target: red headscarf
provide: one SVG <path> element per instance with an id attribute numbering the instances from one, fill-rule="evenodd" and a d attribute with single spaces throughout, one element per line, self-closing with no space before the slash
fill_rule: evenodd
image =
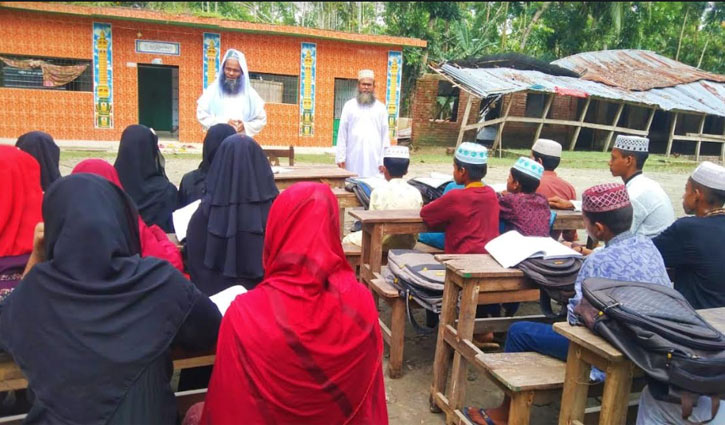
<path id="1" fill-rule="evenodd" d="M 164 231 L 156 225 L 147 226 L 139 213 L 138 217 L 140 240 L 141 238 L 142 257 L 153 257 L 163 259 L 168 261 L 176 268 L 183 273 L 184 272 L 183 261 L 180 252 L 176 247 L 168 238 Z M 113 183 L 120 188 L 124 189 L 121 183 L 117 172 L 113 165 L 102 159 L 87 159 L 78 163 L 70 174 L 87 173 L 98 175 L 105 178 Z"/>
<path id="2" fill-rule="evenodd" d="M 37 223 L 42 221 L 41 207 L 43 194 L 40 182 L 40 167 L 38 162 L 29 154 L 13 146 L 0 145 L 0 183 L 2 187 L 0 191 L 0 257 L 13 256 L 28 254 L 32 251 L 34 229 Z"/>
<path id="3" fill-rule="evenodd" d="M 201 422 L 205 424 L 388 424 L 382 371 L 382 339 L 378 323 L 378 315 L 369 290 L 358 282 L 344 255 L 340 240 L 337 200 L 328 186 L 316 183 L 298 183 L 285 190 L 272 205 L 267 222 L 263 260 L 266 278 L 255 289 L 236 298 L 224 316 L 219 335 L 216 360 Z"/>

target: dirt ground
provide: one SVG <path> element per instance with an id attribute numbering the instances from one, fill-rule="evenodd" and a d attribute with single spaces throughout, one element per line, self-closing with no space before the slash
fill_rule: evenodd
<path id="1" fill-rule="evenodd" d="M 432 381 L 432 367 L 436 338 L 435 334 L 418 336 L 409 322 L 406 329 L 404 376 L 396 380 L 385 378 L 390 424 L 444 424 L 444 415 L 429 412 L 429 391 Z M 501 401 L 504 394 L 481 373 L 469 370 L 466 397 L 466 405 L 485 407 L 497 406 Z M 573 184 L 580 195 L 583 190 L 592 185 L 605 182 L 618 182 L 610 173 L 605 163 L 601 169 L 558 169 L 559 175 Z M 661 184 L 671 199 L 677 217 L 684 215 L 681 205 L 681 199 L 688 174 L 683 172 L 674 173 L 655 172 L 647 174 Z M 200 159 L 181 158 L 166 154 L 166 171 L 171 181 L 178 185 L 183 174 L 197 167 Z M 558 400 L 548 405 L 534 407 L 531 420 L 531 425 L 546 425 L 555 423 L 558 413 Z M 408 177 L 422 176 L 434 171 L 451 173 L 451 164 L 412 164 Z M 490 169 L 485 180 L 490 183 L 504 183 L 508 175 L 508 167 L 495 167 Z M 63 175 L 69 174 L 73 166 L 83 158 L 74 157 L 61 161 L 61 171 Z M 532 314 L 537 312 L 538 304 L 529 303 L 521 308 L 518 314 Z M 385 320 L 389 320 L 390 310 L 385 306 L 381 306 L 381 313 Z M 424 324 L 424 319 L 421 314 L 419 322 Z M 387 368 L 387 351 L 384 368 Z M 328 165 L 334 163 L 331 156 Z M 90 152 L 89 157 L 95 156 Z M 112 158 L 105 157 L 112 162 Z"/>

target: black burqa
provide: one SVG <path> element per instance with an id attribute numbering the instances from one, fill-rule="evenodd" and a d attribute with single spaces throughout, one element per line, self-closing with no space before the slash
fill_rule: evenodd
<path id="1" fill-rule="evenodd" d="M 181 208 L 201 198 L 203 194 L 206 176 L 216 152 L 224 139 L 229 136 L 236 134 L 236 130 L 229 124 L 222 123 L 211 126 L 206 134 L 203 144 L 203 158 L 198 168 L 185 174 L 182 179 L 179 187 L 177 208 Z"/>
<path id="2" fill-rule="evenodd" d="M 47 261 L 35 265 L 5 301 L 0 319 L 0 341 L 22 369 L 36 397 L 27 421 L 35 423 L 68 423 L 103 424 L 116 422 L 125 415 L 146 423 L 174 422 L 176 411 L 168 381 L 157 382 L 146 394 L 164 402 L 146 403 L 143 409 L 119 408 L 136 390 L 137 379 L 146 383 L 150 366 L 162 359 L 186 317 L 201 294 L 170 263 L 150 257 L 141 258 L 137 218 L 131 199 L 118 187 L 101 177 L 88 174 L 78 174 L 62 178 L 51 186 L 44 196 L 45 246 Z"/>
<path id="3" fill-rule="evenodd" d="M 164 168 L 164 160 L 158 148 L 158 138 L 149 128 L 142 125 L 131 125 L 125 129 L 122 135 L 117 157 L 114 166 L 118 172 L 119 178 L 125 190 L 134 201 L 145 223 L 150 226 L 157 225 L 167 233 L 174 233 L 172 215 L 176 205 L 177 189 L 167 178 Z"/>
<path id="4" fill-rule="evenodd" d="M 59 169 L 60 150 L 51 135 L 41 131 L 33 131 L 24 134 L 19 137 L 16 143 L 16 147 L 30 154 L 37 160 L 40 165 L 41 175 L 41 184 L 43 191 L 47 190 L 51 183 L 61 177 Z"/>
<path id="5" fill-rule="evenodd" d="M 241 284 L 250 289 L 263 279 L 262 257 L 264 236 L 269 208 L 279 192 L 268 160 L 261 147 L 250 136 L 234 135 L 225 139 L 219 148 L 206 178 L 206 192 L 202 198 L 200 206 L 191 218 L 187 234 L 187 265 L 193 282 L 207 295 L 212 295 L 232 285 Z"/>

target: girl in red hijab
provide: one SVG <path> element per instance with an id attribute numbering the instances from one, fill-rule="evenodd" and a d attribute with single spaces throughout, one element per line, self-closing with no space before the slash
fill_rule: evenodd
<path id="1" fill-rule="evenodd" d="M 237 297 L 226 312 L 221 325 L 214 368 L 201 420 L 203 424 L 358 424 L 387 425 L 388 421 L 382 370 L 382 338 L 378 323 L 378 314 L 369 290 L 358 282 L 344 255 L 340 240 L 337 201 L 329 187 L 318 183 L 298 183 L 285 190 L 272 204 L 267 223 L 263 256 L 265 279 L 254 289 Z"/>
<path id="2" fill-rule="evenodd" d="M 0 145 L 0 206 L 0 300 L 8 295 L 19 282 L 33 247 L 33 237 L 36 224 L 42 221 L 41 206 L 43 194 L 41 185 L 39 164 L 33 156 L 13 146 Z"/>
<path id="3" fill-rule="evenodd" d="M 139 213 L 138 218 L 139 231 L 141 242 L 141 257 L 154 257 L 166 260 L 183 273 L 184 269 L 183 263 L 180 251 L 169 239 L 165 232 L 159 227 L 155 225 L 147 226 Z M 96 174 L 105 178 L 113 183 L 117 186 L 123 189 L 116 170 L 111 164 L 101 159 L 88 159 L 82 161 L 76 165 L 71 174 L 84 173 Z"/>

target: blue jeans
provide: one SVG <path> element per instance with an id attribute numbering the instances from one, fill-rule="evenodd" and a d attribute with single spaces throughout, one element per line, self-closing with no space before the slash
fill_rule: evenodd
<path id="1" fill-rule="evenodd" d="M 566 361 L 569 343 L 568 339 L 556 333 L 553 329 L 551 324 L 532 322 L 517 322 L 510 327 L 506 338 L 504 352 L 528 352 L 532 351 L 562 360 Z"/>

